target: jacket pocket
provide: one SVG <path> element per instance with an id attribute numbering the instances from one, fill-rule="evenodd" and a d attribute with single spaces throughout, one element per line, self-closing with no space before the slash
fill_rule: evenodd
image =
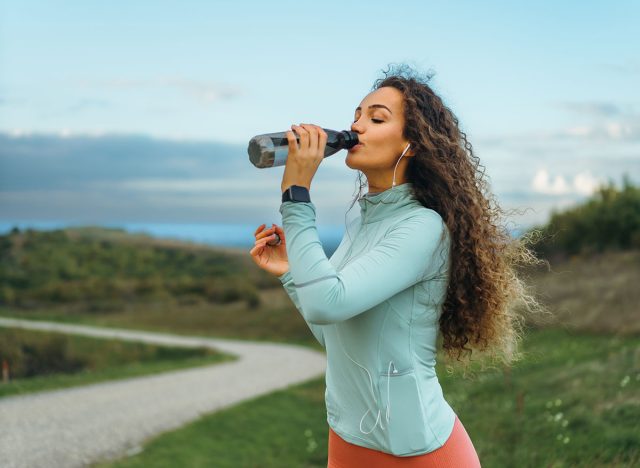
<path id="1" fill-rule="evenodd" d="M 395 455 L 403 455 L 426 449 L 427 445 L 427 427 L 424 420 L 422 404 L 414 370 L 388 374 L 380 374 L 379 379 L 379 388 L 381 397 L 380 406 L 386 431 L 386 438 L 390 451 Z M 388 410 L 389 419 L 385 418 Z"/>

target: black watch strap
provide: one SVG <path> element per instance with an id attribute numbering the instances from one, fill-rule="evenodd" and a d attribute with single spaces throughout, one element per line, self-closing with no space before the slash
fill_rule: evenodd
<path id="1" fill-rule="evenodd" d="M 310 196 L 309 191 L 305 186 L 292 185 L 283 192 L 282 197 L 282 202 L 288 201 L 297 202 L 310 202 Z"/>

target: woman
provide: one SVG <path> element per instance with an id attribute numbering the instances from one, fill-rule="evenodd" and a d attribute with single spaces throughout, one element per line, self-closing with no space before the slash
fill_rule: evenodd
<path id="1" fill-rule="evenodd" d="M 538 306 L 513 271 L 514 262 L 540 263 L 522 241 L 511 239 L 507 231 L 497 225 L 500 207 L 494 206 L 470 144 L 458 126 L 457 119 L 424 80 L 398 71 L 378 81 L 356 109 L 351 130 L 358 133 L 360 144 L 347 152 L 346 165 L 365 174 L 368 193 L 358 198 L 361 215 L 348 226 L 338 250 L 327 260 L 315 227 L 315 204 L 304 196 L 322 159 L 327 136 L 321 128 L 311 124 L 291 125 L 300 138 L 299 146 L 292 131 L 288 131 L 289 151 L 281 185 L 283 228 L 259 226 L 255 233 L 256 243 L 250 253 L 257 265 L 280 278 L 285 289 L 327 354 L 325 398 L 329 428 L 329 467 L 480 467 L 477 452 L 457 415 L 445 400 L 435 372 L 436 340 L 440 332 L 447 359 L 476 349 L 508 363 L 519 357 L 516 349 L 521 323 L 512 306 L 518 300 L 529 308 Z M 293 185 L 298 186 L 294 199 L 287 198 Z M 281 243 L 273 246 L 278 234 Z"/>

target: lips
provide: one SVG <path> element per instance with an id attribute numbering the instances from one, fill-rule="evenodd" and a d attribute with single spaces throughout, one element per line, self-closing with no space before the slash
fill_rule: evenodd
<path id="1" fill-rule="evenodd" d="M 349 151 L 355 151 L 363 147 L 365 145 L 362 143 L 358 143 L 358 144 L 352 147 Z"/>

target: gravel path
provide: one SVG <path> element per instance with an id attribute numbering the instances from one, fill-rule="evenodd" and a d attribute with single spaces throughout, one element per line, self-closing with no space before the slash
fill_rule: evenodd
<path id="1" fill-rule="evenodd" d="M 169 334 L 5 318 L 0 318 L 0 326 L 56 331 L 105 338 L 110 338 L 187 347 L 208 347 L 239 356 L 237 361 L 215 365 L 50 391 L 0 398 L 0 464 L 3 468 L 24 467 L 82 467 L 101 460 L 121 457 L 137 453 L 146 439 L 179 427 L 207 413 L 323 375 L 326 369 L 326 358 L 324 354 L 301 346 L 173 335 Z"/>

